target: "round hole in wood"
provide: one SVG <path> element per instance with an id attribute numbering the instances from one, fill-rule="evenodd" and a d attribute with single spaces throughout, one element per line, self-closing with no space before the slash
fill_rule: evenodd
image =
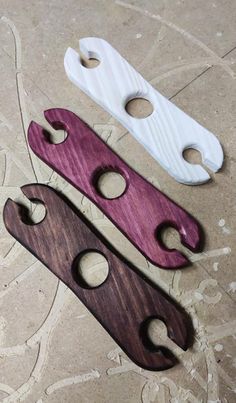
<path id="1" fill-rule="evenodd" d="M 97 67 L 100 63 L 100 61 L 94 57 L 92 57 L 88 59 L 87 59 L 83 57 L 81 57 L 81 64 L 85 67 L 89 69 L 91 69 Z"/>
<path id="2" fill-rule="evenodd" d="M 140 330 L 140 336 L 144 346 L 151 352 L 163 356 L 163 354 L 168 361 L 169 358 L 169 365 L 165 368 L 171 367 L 177 363 L 178 363 L 178 360 L 168 347 L 169 339 L 168 335 L 167 328 L 164 322 L 157 317 L 153 316 L 147 318 L 141 323 Z"/>
<path id="3" fill-rule="evenodd" d="M 156 317 L 147 317 L 142 323 L 140 329 L 140 335 L 143 343 L 145 347 L 151 351 L 161 351 L 161 350 L 163 346 L 163 341 L 165 345 L 168 337 L 167 333 L 167 329 L 165 323 Z"/>
<path id="4" fill-rule="evenodd" d="M 53 130 L 51 127 L 49 131 L 45 130 L 44 129 L 44 134 L 47 139 L 48 139 L 50 143 L 55 144 L 59 144 L 65 141 L 67 137 L 67 133 L 66 131 L 62 129 L 58 130 Z"/>
<path id="5" fill-rule="evenodd" d="M 188 148 L 183 151 L 183 158 L 188 162 L 192 164 L 197 164 L 201 165 L 202 163 L 201 153 L 197 150 L 193 148 Z"/>
<path id="6" fill-rule="evenodd" d="M 81 286 L 85 286 L 87 288 L 94 288 L 99 286 L 104 283 L 108 276 L 109 270 L 108 262 L 104 255 L 96 251 L 87 251 L 79 255 L 75 263 L 74 271 L 75 277 L 77 281 Z"/>
<path id="7" fill-rule="evenodd" d="M 97 188 L 100 194 L 104 197 L 108 199 L 114 199 L 120 197 L 124 192 L 126 188 L 126 181 L 124 177 L 119 173 L 115 171 L 105 171 L 107 172 L 102 172 L 99 176 L 97 180 Z"/>
<path id="8" fill-rule="evenodd" d="M 170 223 L 163 223 L 163 225 L 157 229 L 156 234 L 158 240 L 162 245 L 165 248 L 170 250 L 174 249 L 175 250 L 176 249 L 184 253 L 184 247 L 181 241 L 181 238 L 179 233 L 177 229 Z"/>
<path id="9" fill-rule="evenodd" d="M 155 345 L 162 344 L 166 342 L 167 338 L 168 338 L 166 325 L 160 320 L 156 318 L 154 318 L 150 320 L 147 327 L 147 335 L 154 346 Z"/>
<path id="10" fill-rule="evenodd" d="M 151 103 L 151 102 L 144 98 L 140 97 L 137 97 L 130 100 L 126 103 L 125 109 L 127 113 L 131 116 L 135 118 L 140 118 L 138 119 L 146 118 L 151 115 L 153 111 L 153 107 Z"/>
<path id="11" fill-rule="evenodd" d="M 33 207 L 29 216 L 29 217 L 33 224 L 35 224 L 39 223 L 43 221 L 46 215 L 46 209 L 43 203 L 42 203 L 35 201 L 32 205 Z"/>
<path id="12" fill-rule="evenodd" d="M 30 205 L 25 200 L 25 198 L 20 197 L 15 199 L 15 201 L 19 206 L 19 212 L 22 220 L 25 224 L 29 225 L 33 225 L 41 223 L 44 219 L 46 215 L 46 209 L 44 204 L 38 200 L 30 201 Z"/>

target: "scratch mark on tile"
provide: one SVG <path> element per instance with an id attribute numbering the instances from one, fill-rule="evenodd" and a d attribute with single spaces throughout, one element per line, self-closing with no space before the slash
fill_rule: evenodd
<path id="1" fill-rule="evenodd" d="M 200 58 L 194 61 L 190 60 L 182 60 L 181 62 L 177 62 L 164 66 L 161 67 L 161 70 L 169 68 L 169 70 L 161 74 L 159 74 L 149 81 L 153 85 L 155 85 L 164 79 L 171 77 L 176 74 L 182 73 L 187 71 L 192 70 L 199 68 L 205 67 L 209 68 L 214 66 L 218 66 L 219 64 L 218 60 L 214 58 Z M 236 60 L 225 60 L 225 64 L 229 65 L 229 66 L 236 63 Z"/>
<path id="2" fill-rule="evenodd" d="M 236 333 L 236 320 L 233 320 L 227 323 L 223 323 L 219 325 L 212 326 L 206 326 L 206 330 L 208 334 L 208 339 L 210 343 L 214 343 L 214 342 L 229 336 L 231 336 Z"/>
<path id="3" fill-rule="evenodd" d="M 235 293 L 236 291 L 236 282 L 232 282 L 229 284 L 228 291 L 229 292 Z"/>
<path id="4" fill-rule="evenodd" d="M 182 28 L 158 15 L 159 14 L 153 14 L 147 10 L 141 8 L 137 6 L 124 2 L 120 0 L 116 0 L 115 3 L 120 6 L 137 12 L 152 19 L 156 20 L 167 26 L 180 34 L 190 41 L 192 43 L 196 45 L 204 51 L 210 56 L 214 58 L 225 71 L 229 74 L 231 78 L 235 79 L 236 77 L 234 72 L 227 64 L 226 65 L 224 60 L 220 57 L 205 44 L 198 39 L 190 33 Z"/>
<path id="5" fill-rule="evenodd" d="M 11 20 L 4 16 L 2 16 L 1 21 L 5 23 L 10 29 L 13 35 L 15 48 L 15 58 L 16 78 L 16 82 L 18 98 L 18 102 L 21 116 L 22 127 L 28 152 L 29 157 L 36 181 L 42 180 L 42 178 L 39 167 L 38 163 L 31 150 L 28 144 L 27 137 L 27 131 L 29 124 L 29 119 L 25 99 L 25 92 L 23 84 L 22 71 L 22 57 L 21 42 L 19 33 L 15 25 Z"/>
<path id="6" fill-rule="evenodd" d="M 209 345 L 205 351 L 205 357 L 207 368 L 207 372 L 212 374 L 212 379 L 210 383 L 207 383 L 207 394 L 208 402 L 211 401 L 220 401 L 219 396 L 219 381 L 218 376 L 217 365 L 215 357 L 213 350 L 211 346 L 210 347 Z"/>
<path id="7" fill-rule="evenodd" d="M 144 385 L 142 389 L 141 395 L 142 403 L 153 403 L 156 401 L 157 395 L 160 389 L 158 383 L 152 380 L 149 381 L 149 379 Z M 158 402 L 161 403 L 165 403 L 165 401 L 164 399 L 160 399 L 160 396 L 158 396 Z"/>
<path id="8" fill-rule="evenodd" d="M 53 384 L 48 387 L 47 388 L 45 392 L 48 395 L 52 394 L 54 392 L 59 389 L 69 386 L 74 385 L 79 383 L 83 383 L 89 381 L 99 378 L 100 378 L 100 374 L 98 370 L 91 370 L 91 372 L 85 374 L 79 375 L 69 378 L 67 378 L 60 380 Z"/>
<path id="9" fill-rule="evenodd" d="M 219 375 L 224 381 L 229 388 L 235 393 L 236 393 L 236 389 L 235 380 L 232 379 L 218 363 L 218 365 L 217 367 Z"/>
<path id="10" fill-rule="evenodd" d="M 0 122 L 1 122 L 0 126 L 4 126 L 8 128 L 8 130 L 12 131 L 10 130 L 12 130 L 12 126 L 10 122 L 6 119 L 4 115 L 0 112 Z"/>
<path id="11" fill-rule="evenodd" d="M 0 391 L 6 393 L 8 395 L 9 395 L 15 392 L 15 390 L 9 386 L 5 384 L 1 383 L 0 384 Z"/>
<path id="12" fill-rule="evenodd" d="M 220 248 L 204 252 L 196 254 L 192 254 L 189 256 L 189 260 L 192 262 L 196 262 L 202 260 L 208 259 L 209 258 L 221 256 L 230 254 L 231 252 L 231 248 L 229 247 L 222 247 L 224 248 Z"/>
<path id="13" fill-rule="evenodd" d="M 26 349 L 38 347 L 38 353 L 35 364 L 28 380 L 9 396 L 3 399 L 2 403 L 14 403 L 17 401 L 23 401 L 32 390 L 33 386 L 38 382 L 42 375 L 45 366 L 48 353 L 48 347 L 51 334 L 55 327 L 64 305 L 69 294 L 68 289 L 63 283 L 58 281 L 58 285 L 52 305 L 46 318 L 40 327 L 24 344 L 6 348 L 0 348 L 0 357 L 25 353 Z"/>
<path id="14" fill-rule="evenodd" d="M 218 303 L 221 299 L 222 298 L 222 294 L 219 292 L 217 292 L 214 296 L 210 296 L 208 295 L 204 292 L 207 287 L 215 287 L 219 285 L 215 279 L 205 279 L 200 282 L 199 286 L 195 292 L 195 298 L 196 296 L 196 292 L 200 295 L 200 299 L 198 296 L 197 299 L 199 300 L 203 299 L 206 303 L 210 304 L 214 304 Z"/>
<path id="15" fill-rule="evenodd" d="M 42 264 L 38 261 L 36 261 L 29 266 L 21 273 L 8 283 L 5 289 L 1 291 L 0 292 L 0 298 L 5 297 L 5 295 L 6 295 L 16 287 L 17 287 L 19 283 L 20 283 L 28 277 L 28 275 L 35 271 L 40 264 Z"/>

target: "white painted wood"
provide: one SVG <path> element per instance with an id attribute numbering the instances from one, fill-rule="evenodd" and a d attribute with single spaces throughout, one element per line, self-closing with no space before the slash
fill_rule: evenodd
<path id="1" fill-rule="evenodd" d="M 80 40 L 80 51 L 88 58 L 96 58 L 101 62 L 96 68 L 87 68 L 82 65 L 79 54 L 75 50 L 68 48 L 65 55 L 64 64 L 67 75 L 70 80 L 119 121 L 146 149 L 162 166 L 168 173 L 178 181 L 189 185 L 200 184 L 209 180 L 210 176 L 204 168 L 196 164 L 191 164 L 183 158 L 183 151 L 188 148 L 193 148 L 201 152 L 203 163 L 211 170 L 215 172 L 219 170 L 223 162 L 223 153 L 221 145 L 214 135 L 182 111 L 158 92 L 105 40 L 98 38 L 85 38 Z M 125 106 L 130 99 L 143 96 L 153 104 L 153 113 L 146 118 L 141 119 L 130 116 L 125 110 Z"/>

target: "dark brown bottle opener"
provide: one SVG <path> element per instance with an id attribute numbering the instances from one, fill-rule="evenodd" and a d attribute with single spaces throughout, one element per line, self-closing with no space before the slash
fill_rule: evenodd
<path id="1" fill-rule="evenodd" d="M 147 325 L 152 318 L 157 318 L 164 322 L 167 328 L 168 337 L 185 351 L 187 347 L 187 314 L 159 289 L 141 275 L 116 252 L 107 247 L 104 239 L 80 212 L 75 213 L 73 208 L 53 189 L 44 185 L 32 184 L 21 187 L 23 192 L 29 200 L 42 202 L 46 209 L 46 217 L 39 223 L 30 225 L 24 222 L 18 204 L 9 198 L 5 205 L 3 215 L 5 225 L 10 234 L 32 253 L 75 293 L 130 358 L 139 366 L 151 370 L 162 370 L 173 366 L 176 360 L 170 351 L 160 346 L 156 347 L 148 338 L 147 331 Z M 109 273 L 107 278 L 99 287 L 91 288 L 87 286 L 80 279 L 77 269 L 78 260 L 82 254 L 89 251 L 97 251 L 106 257 L 109 267 Z"/>

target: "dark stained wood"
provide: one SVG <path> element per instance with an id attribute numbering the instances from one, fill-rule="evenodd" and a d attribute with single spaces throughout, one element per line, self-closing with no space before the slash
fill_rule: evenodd
<path id="1" fill-rule="evenodd" d="M 14 237 L 32 253 L 73 291 L 132 360 L 141 367 L 152 370 L 161 370 L 171 367 L 176 362 L 172 354 L 163 348 L 158 351 L 154 348 L 147 336 L 147 325 L 150 318 L 158 318 L 166 324 L 169 337 L 179 346 L 183 349 L 187 349 L 188 339 L 187 315 L 168 296 L 137 272 L 134 267 L 129 264 L 108 246 L 104 243 L 103 239 L 81 213 L 77 212 L 54 190 L 44 185 L 25 185 L 22 190 L 28 199 L 41 201 L 46 207 L 46 217 L 38 224 L 30 225 L 24 220 L 18 205 L 9 198 L 5 204 L 3 216 L 5 225 L 10 234 Z M 78 258 L 83 252 L 92 250 L 105 255 L 109 265 L 109 275 L 103 284 L 95 288 L 86 288 L 77 275 L 76 264 Z"/>
<path id="2" fill-rule="evenodd" d="M 51 144 L 45 130 L 35 122 L 31 123 L 28 132 L 28 138 L 30 146 L 36 155 L 95 203 L 135 246 L 140 250 L 142 254 L 154 264 L 164 268 L 174 268 L 186 265 L 189 261 L 182 253 L 176 250 L 168 250 L 162 243 L 159 236 L 161 229 L 166 226 L 172 226 L 178 230 L 183 244 L 193 251 L 198 250 L 200 239 L 200 228 L 195 219 L 132 169 L 100 139 L 90 127 L 72 112 L 58 108 L 45 111 L 45 119 L 56 129 L 65 129 L 68 135 L 66 140 L 59 144 Z M 110 170 L 117 171 L 126 179 L 126 188 L 123 195 L 111 200 L 104 197 L 97 188 L 97 181 L 100 174 Z"/>

